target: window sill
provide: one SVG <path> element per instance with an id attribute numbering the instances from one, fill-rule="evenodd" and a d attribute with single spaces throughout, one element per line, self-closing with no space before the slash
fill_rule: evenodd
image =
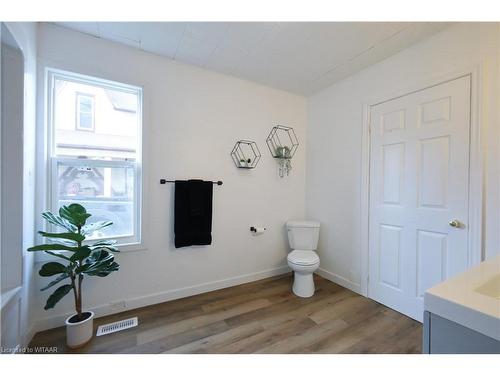
<path id="1" fill-rule="evenodd" d="M 120 252 L 126 253 L 127 252 L 144 251 L 148 250 L 148 249 L 145 243 L 141 242 L 143 243 L 120 244 L 115 245 L 119 248 Z"/>

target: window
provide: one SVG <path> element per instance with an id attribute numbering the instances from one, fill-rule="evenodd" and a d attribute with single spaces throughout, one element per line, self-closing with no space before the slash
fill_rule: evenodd
<path id="1" fill-rule="evenodd" d="M 142 123 L 142 88 L 71 73 L 49 70 L 48 77 L 49 100 L 47 109 L 49 129 L 48 151 L 49 167 L 48 190 L 48 208 L 55 212 L 63 205 L 80 202 L 92 215 L 89 221 L 110 220 L 115 224 L 95 233 L 93 239 L 113 238 L 120 244 L 137 244 L 141 242 L 141 145 Z"/>
<path id="2" fill-rule="evenodd" d="M 79 130 L 94 131 L 94 106 L 95 100 L 93 96 L 82 94 L 76 93 L 76 128 Z"/>

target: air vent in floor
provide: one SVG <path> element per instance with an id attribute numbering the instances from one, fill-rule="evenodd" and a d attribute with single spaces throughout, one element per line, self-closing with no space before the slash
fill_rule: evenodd
<path id="1" fill-rule="evenodd" d="M 97 331 L 96 336 L 100 336 L 104 335 L 109 334 L 123 330 L 134 327 L 138 325 L 138 318 L 136 317 L 132 317 L 134 318 L 131 318 L 116 322 L 104 325 L 98 327 Z"/>

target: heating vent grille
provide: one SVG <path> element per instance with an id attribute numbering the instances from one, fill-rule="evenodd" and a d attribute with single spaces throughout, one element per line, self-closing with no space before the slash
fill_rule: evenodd
<path id="1" fill-rule="evenodd" d="M 104 335 L 109 334 L 123 330 L 134 327 L 138 325 L 138 318 L 136 317 L 132 317 L 134 318 L 131 318 L 112 323 L 104 325 L 99 326 L 97 330 L 96 336 L 100 336 Z"/>

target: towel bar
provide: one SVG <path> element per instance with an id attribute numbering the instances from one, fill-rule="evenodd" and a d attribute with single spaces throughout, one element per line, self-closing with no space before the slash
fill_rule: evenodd
<path id="1" fill-rule="evenodd" d="M 160 184 L 173 183 L 174 183 L 176 182 L 172 180 L 160 179 Z M 222 185 L 223 185 L 223 182 L 221 181 L 212 181 L 213 184 Z"/>

